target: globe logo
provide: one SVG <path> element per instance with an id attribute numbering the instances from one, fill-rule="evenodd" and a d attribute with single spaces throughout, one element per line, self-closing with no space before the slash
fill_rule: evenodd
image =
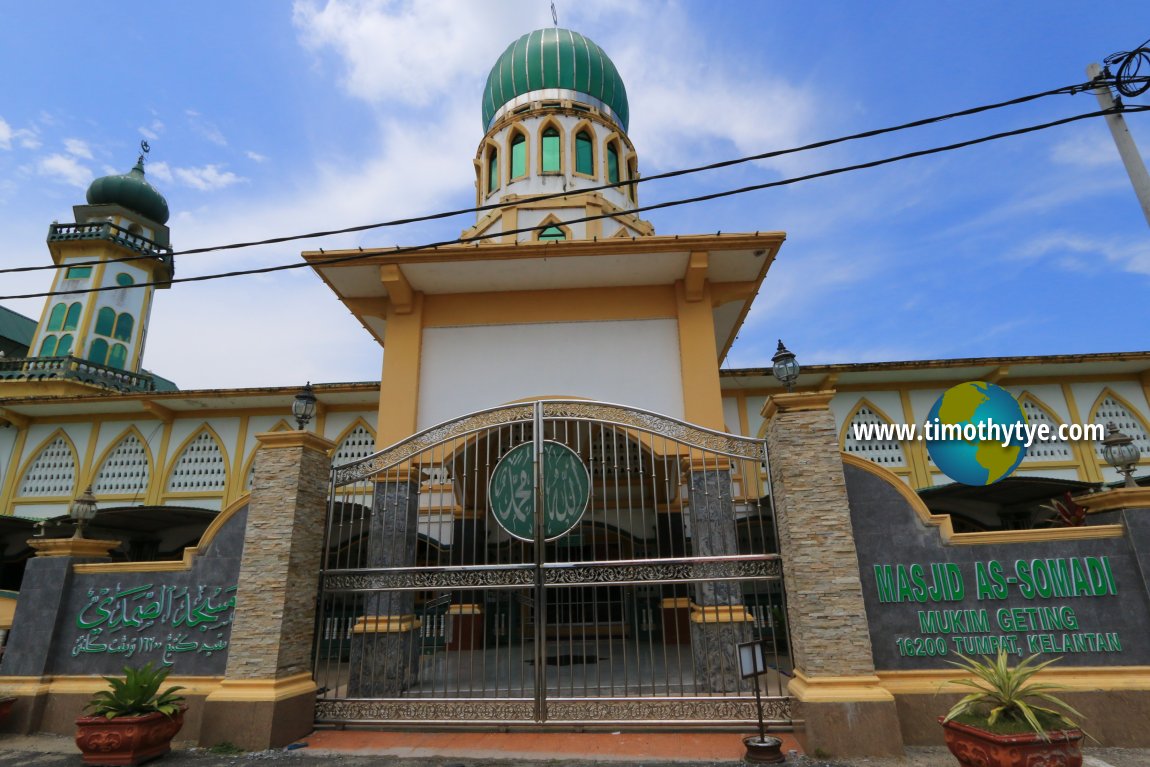
<path id="1" fill-rule="evenodd" d="M 929 454 L 939 469 L 952 479 L 963 484 L 978 486 L 990 485 L 1008 476 L 1020 463 L 1026 455 L 1025 437 L 1021 427 L 1028 422 L 1023 409 L 1011 394 L 997 385 L 973 380 L 951 387 L 936 402 L 930 410 L 924 431 Z"/>

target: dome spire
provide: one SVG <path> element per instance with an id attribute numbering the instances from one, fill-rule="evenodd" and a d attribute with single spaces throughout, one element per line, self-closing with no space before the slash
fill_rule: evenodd
<path id="1" fill-rule="evenodd" d="M 146 180 L 144 168 L 146 156 L 150 151 L 150 144 L 145 140 L 140 142 L 141 151 L 134 167 L 126 174 L 101 177 L 94 180 L 87 190 L 86 199 L 89 204 L 117 204 L 162 225 L 167 223 L 169 211 L 166 199 Z"/>

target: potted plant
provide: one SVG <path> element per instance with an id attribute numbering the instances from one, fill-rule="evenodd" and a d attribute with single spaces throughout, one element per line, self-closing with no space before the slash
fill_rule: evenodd
<path id="1" fill-rule="evenodd" d="M 1059 685 L 1031 681 L 1031 677 L 1059 659 L 1036 663 L 1034 654 L 1011 668 L 1005 650 L 999 650 L 996 659 L 985 656 L 979 661 L 960 655 L 964 662 L 949 662 L 975 677 L 953 680 L 947 683 L 975 689 L 955 704 L 945 716 L 940 718 L 947 746 L 960 763 L 967 767 L 1007 767 L 1018 764 L 1045 764 L 1069 767 L 1082 767 L 1081 743 L 1085 734 L 1066 714 L 1082 715 L 1072 707 L 1050 693 L 1066 689 Z"/>
<path id="2" fill-rule="evenodd" d="M 83 754 L 84 763 L 90 765 L 114 765 L 131 767 L 170 752 L 170 741 L 182 726 L 185 709 L 183 697 L 176 693 L 184 687 L 172 686 L 161 692 L 160 688 L 170 672 L 165 668 L 155 668 L 149 663 L 139 668 L 125 667 L 123 678 L 104 677 L 110 687 L 96 693 L 84 709 L 90 713 L 77 719 L 76 743 Z"/>

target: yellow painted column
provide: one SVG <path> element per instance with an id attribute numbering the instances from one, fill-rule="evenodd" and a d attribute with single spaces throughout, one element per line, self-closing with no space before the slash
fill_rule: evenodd
<path id="1" fill-rule="evenodd" d="M 400 314 L 390 305 L 388 309 L 385 348 L 380 388 L 380 398 L 377 423 L 376 450 L 382 449 L 411 435 L 416 431 L 418 420 L 418 400 L 420 380 L 424 296 L 420 293 L 414 293 L 410 311 Z"/>
<path id="2" fill-rule="evenodd" d="M 679 281 L 675 285 L 684 411 L 684 419 L 691 423 L 721 431 L 725 431 L 717 350 L 709 285 L 704 285 L 699 300 L 688 300 L 683 282 Z"/>
<path id="3" fill-rule="evenodd" d="M 1079 478 L 1085 481 L 1094 482 L 1100 482 L 1104 480 L 1092 447 L 1081 442 L 1071 442 L 1071 447 L 1080 465 Z M 1066 403 L 1069 415 L 1072 423 L 1083 424 L 1071 386 L 1064 382 L 1061 387 Z"/>

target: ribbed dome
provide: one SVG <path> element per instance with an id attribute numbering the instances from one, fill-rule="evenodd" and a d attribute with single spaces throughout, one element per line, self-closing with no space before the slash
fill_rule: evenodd
<path id="1" fill-rule="evenodd" d="M 599 46 L 579 33 L 567 29 L 545 28 L 524 35 L 508 47 L 494 65 L 487 80 L 482 103 L 484 130 L 488 129 L 497 111 L 518 96 L 546 89 L 563 89 L 586 95 L 610 108 L 621 127 L 626 131 L 629 118 L 629 108 L 624 84 L 614 64 Z"/>
<path id="2" fill-rule="evenodd" d="M 88 204 L 117 204 L 129 210 L 144 216 L 160 224 L 166 224 L 170 214 L 166 199 L 145 179 L 142 157 L 128 174 L 106 176 L 95 179 L 88 188 L 86 196 Z"/>

